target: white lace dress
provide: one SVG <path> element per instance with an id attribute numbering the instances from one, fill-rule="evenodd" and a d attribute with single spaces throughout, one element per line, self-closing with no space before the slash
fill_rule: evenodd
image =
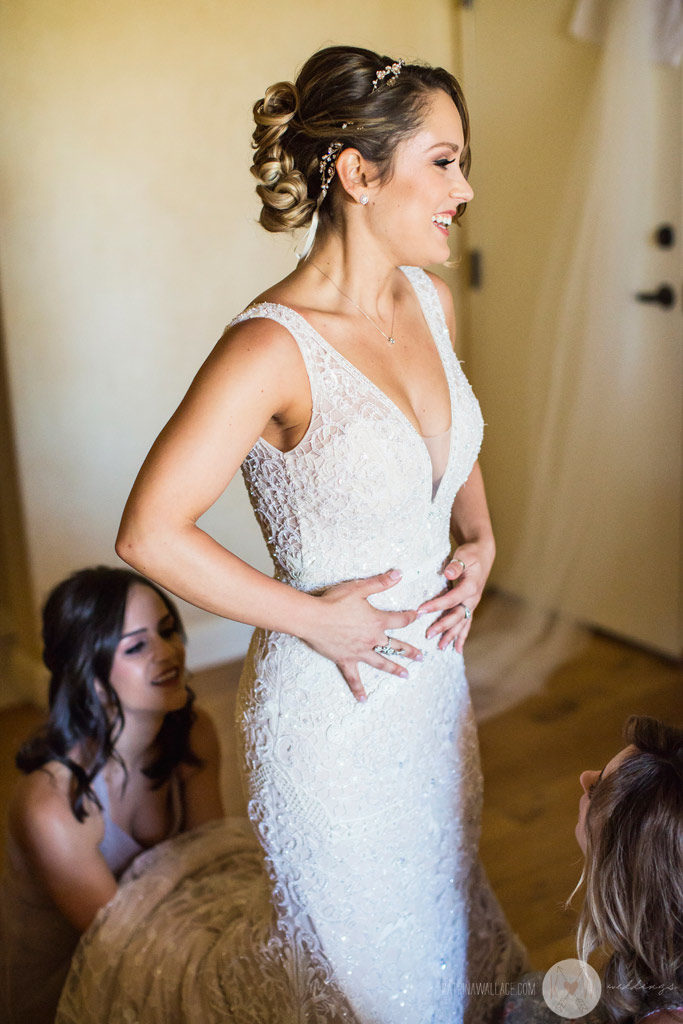
<path id="1" fill-rule="evenodd" d="M 501 996 L 495 985 L 518 973 L 523 959 L 477 862 L 481 783 L 476 732 L 461 655 L 424 638 L 432 615 L 394 634 L 424 650 L 423 663 L 406 662 L 411 677 L 405 681 L 364 665 L 359 668 L 369 700 L 356 703 L 335 665 L 289 634 L 255 631 L 240 685 L 238 718 L 251 822 L 264 856 L 265 869 L 241 832 L 231 865 L 224 858 L 209 900 L 205 869 L 200 889 L 207 904 L 202 912 L 190 889 L 184 902 L 183 938 L 157 945 L 157 987 L 168 969 L 178 992 L 189 985 L 182 958 L 195 952 L 204 926 L 210 933 L 200 971 L 191 968 L 192 983 L 203 991 L 198 1015 L 162 1016 L 160 993 L 128 1016 L 108 1016 L 108 1021 L 228 1021 L 271 1024 L 451 1024 L 486 1021 Z M 310 378 L 314 410 L 308 430 L 297 447 L 285 455 L 260 438 L 243 463 L 244 477 L 280 579 L 308 592 L 399 567 L 404 575 L 398 585 L 371 600 L 380 608 L 409 609 L 443 591 L 451 505 L 476 460 L 483 428 L 479 407 L 454 355 L 437 291 L 423 270 L 405 268 L 440 354 L 450 389 L 452 421 L 447 463 L 433 495 L 433 464 L 426 443 L 396 406 L 292 309 L 271 303 L 251 307 L 234 322 L 264 316 L 283 324 L 297 340 Z M 79 974 L 102 980 L 102 966 L 87 958 L 87 938 L 69 991 L 78 1003 Z M 66 992 L 58 1022 L 86 1024 L 95 1016 L 77 1016 Z M 250 895 L 239 897 L 239 864 Z M 476 983 L 478 994 L 468 998 L 468 981 Z M 133 884 L 144 894 L 144 873 Z"/>

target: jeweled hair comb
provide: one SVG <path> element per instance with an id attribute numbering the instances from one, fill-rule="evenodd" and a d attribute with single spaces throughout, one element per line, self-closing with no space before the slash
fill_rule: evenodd
<path id="1" fill-rule="evenodd" d="M 371 91 L 374 92 L 387 76 L 391 76 L 391 80 L 388 84 L 392 84 L 398 77 L 405 62 L 402 58 L 390 64 L 378 71 L 372 83 L 372 87 Z"/>

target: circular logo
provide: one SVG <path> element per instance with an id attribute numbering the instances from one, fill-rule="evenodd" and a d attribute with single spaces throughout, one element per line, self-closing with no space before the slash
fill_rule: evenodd
<path id="1" fill-rule="evenodd" d="M 588 963 L 575 959 L 567 959 L 554 964 L 545 974 L 542 985 L 542 993 L 547 1006 L 559 1016 L 568 1019 L 585 1016 L 597 1005 L 601 994 L 601 984 L 598 974 Z"/>

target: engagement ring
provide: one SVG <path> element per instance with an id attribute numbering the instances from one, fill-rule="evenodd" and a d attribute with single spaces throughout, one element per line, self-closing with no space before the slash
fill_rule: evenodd
<path id="1" fill-rule="evenodd" d="M 382 645 L 378 645 L 373 648 L 374 652 L 387 656 L 400 655 L 404 653 L 402 649 L 398 649 L 393 647 L 390 643 Z"/>

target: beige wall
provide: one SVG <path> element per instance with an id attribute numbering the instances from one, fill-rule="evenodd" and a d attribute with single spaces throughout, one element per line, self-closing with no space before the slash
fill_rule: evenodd
<path id="1" fill-rule="evenodd" d="M 198 0 L 6 0 L 0 11 L 0 91 L 2 96 L 1 259 L 9 387 L 15 415 L 18 465 L 35 602 L 67 571 L 94 562 L 114 563 L 113 542 L 124 500 L 145 453 L 226 322 L 259 291 L 295 265 L 290 240 L 268 235 L 254 223 L 258 210 L 250 172 L 250 106 L 269 83 L 290 76 L 312 50 L 332 42 L 349 42 L 452 66 L 451 0 L 431 0 L 418 6 L 410 0 L 319 0 L 266 6 Z M 235 481 L 205 520 L 218 539 L 264 569 L 269 565 L 240 481 Z M 186 613 L 195 665 L 233 656 L 244 650 L 246 630 L 190 609 Z"/>
<path id="2" fill-rule="evenodd" d="M 476 194 L 466 220 L 467 244 L 483 253 L 483 288 L 471 293 L 467 321 L 463 325 L 468 347 L 470 376 L 482 406 L 487 426 L 482 461 L 499 550 L 492 579 L 504 579 L 509 573 L 521 530 L 533 446 L 532 439 L 547 381 L 547 363 L 532 362 L 530 340 L 538 288 L 554 234 L 584 110 L 599 64 L 599 48 L 573 39 L 567 31 L 575 0 L 526 0 L 522 3 L 508 3 L 504 0 L 477 0 L 472 10 L 461 12 L 461 41 L 465 83 L 473 121 L 473 165 L 471 179 Z M 547 356 L 553 340 L 549 332 Z"/>
<path id="3" fill-rule="evenodd" d="M 655 225 L 670 222 L 681 235 L 681 69 L 652 62 L 645 71 L 634 58 L 623 72 L 616 54 L 637 53 L 636 40 L 643 41 L 643 26 L 636 21 L 635 33 L 617 18 L 613 31 L 619 41 L 606 47 L 573 38 L 568 31 L 575 0 L 476 1 L 471 9 L 460 9 L 463 78 L 473 119 L 473 202 L 466 218 L 467 243 L 483 253 L 483 285 L 467 302 L 468 371 L 488 422 L 482 460 L 499 549 L 492 579 L 513 593 L 551 602 L 565 614 L 675 656 L 681 651 L 681 416 L 680 280 L 683 248 L 658 249 L 653 239 Z M 553 407 L 563 410 L 547 436 L 554 448 L 540 469 L 540 501 L 528 501 L 542 433 L 541 409 L 551 390 Z M 669 312 L 635 303 L 634 292 L 672 281 L 679 297 Z M 640 16 L 645 8 L 635 0 L 614 9 Z M 579 293 L 567 301 L 569 264 Z M 563 369 L 551 389 L 551 361 Z M 591 238 L 585 250 L 577 240 Z"/>
<path id="4" fill-rule="evenodd" d="M 39 654 L 30 584 L 30 576 L 23 513 L 19 491 L 13 426 L 9 401 L 9 391 L 1 322 L 0 324 L 0 678 L 3 688 L 0 692 L 0 706 L 4 695 L 5 702 L 10 703 L 22 698 L 24 689 L 30 689 L 34 673 L 33 667 Z"/>

